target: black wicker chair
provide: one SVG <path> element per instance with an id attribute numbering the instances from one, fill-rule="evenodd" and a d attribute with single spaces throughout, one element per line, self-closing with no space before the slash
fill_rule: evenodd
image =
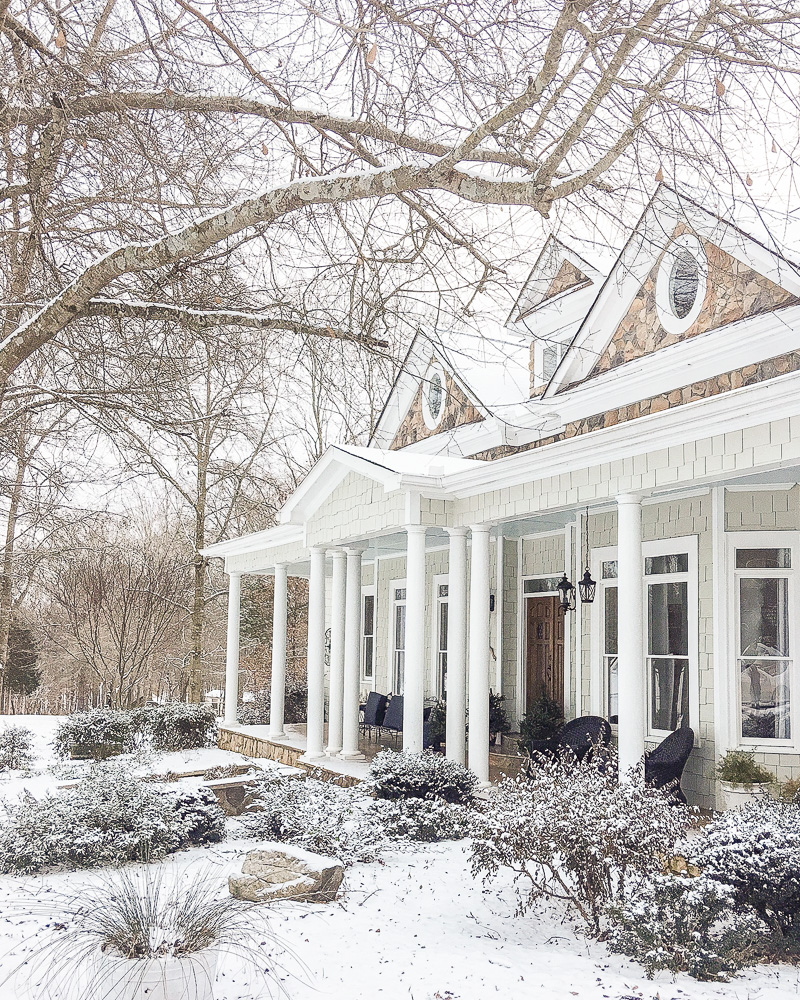
<path id="1" fill-rule="evenodd" d="M 376 692 L 370 692 L 363 708 L 363 717 L 360 722 L 360 730 L 367 735 L 371 741 L 373 729 L 380 729 L 383 722 L 387 707 L 387 696 Z"/>
<path id="2" fill-rule="evenodd" d="M 645 783 L 661 788 L 669 788 L 674 798 L 680 802 L 686 803 L 686 798 L 681 787 L 681 777 L 694 745 L 694 732 L 689 726 L 678 729 L 671 733 L 655 748 L 645 755 Z"/>
<path id="3" fill-rule="evenodd" d="M 402 695 L 393 695 L 389 700 L 382 723 L 379 727 L 381 731 L 387 731 L 391 733 L 396 741 L 403 729 L 403 708 L 404 700 Z"/>
<path id="4" fill-rule="evenodd" d="M 530 740 L 524 745 L 524 749 L 530 758 L 541 756 L 552 758 L 570 749 L 578 761 L 583 760 L 590 751 L 597 747 L 606 747 L 610 745 L 612 732 L 609 724 L 605 719 L 595 716 L 584 716 L 568 722 L 557 735 L 546 740 Z"/>

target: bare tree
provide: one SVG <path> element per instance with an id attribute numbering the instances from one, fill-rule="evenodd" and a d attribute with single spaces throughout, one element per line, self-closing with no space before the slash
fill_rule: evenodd
<path id="1" fill-rule="evenodd" d="M 86 667 L 99 685 L 103 701 L 115 707 L 128 707 L 152 693 L 154 679 L 166 670 L 169 641 L 179 619 L 186 585 L 185 554 L 173 539 L 155 534 L 144 537 L 112 530 L 106 524 L 103 530 L 96 528 L 82 535 L 83 546 L 66 559 L 55 561 L 51 568 L 50 595 L 61 616 L 51 629 L 53 641 L 76 664 Z"/>
<path id="2" fill-rule="evenodd" d="M 641 201 L 657 177 L 686 178 L 710 191 L 746 191 L 741 146 L 757 132 L 774 143 L 788 167 L 794 167 L 794 145 L 785 146 L 780 121 L 797 114 L 798 10 L 784 0 L 726 4 L 677 0 L 434 0 L 425 4 L 376 0 L 258 0 L 197 7 L 188 0 L 97 0 L 61 8 L 30 0 L 18 10 L 4 4 L 1 24 L 3 77 L 9 89 L 0 113 L 6 180 L 0 191 L 5 219 L 5 337 L 0 354 L 0 382 L 71 326 L 84 338 L 106 329 L 109 317 L 174 318 L 192 329 L 266 326 L 299 336 L 350 337 L 371 345 L 433 298 L 432 322 L 461 309 L 477 288 L 490 289 L 510 252 L 497 235 L 527 216 L 546 218 L 568 206 L 577 213 L 624 213 L 626 203 Z M 249 280 L 246 302 L 221 300 L 210 308 L 168 298 L 158 276 L 225 260 Z"/>

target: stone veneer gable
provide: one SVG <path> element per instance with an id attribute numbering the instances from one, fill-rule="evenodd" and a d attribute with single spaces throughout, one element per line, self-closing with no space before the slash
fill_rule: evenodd
<path id="1" fill-rule="evenodd" d="M 681 335 L 667 333 L 659 321 L 655 298 L 657 276 L 666 248 L 659 257 L 588 378 L 678 342 L 757 314 L 795 303 L 798 299 L 789 292 L 711 243 L 701 240 L 708 262 L 708 276 L 706 296 L 698 319 Z M 679 225 L 673 233 L 673 238 L 691 231 L 684 225 Z"/>
<path id="2" fill-rule="evenodd" d="M 438 425 L 432 429 L 427 427 L 423 414 L 423 384 L 418 390 L 390 446 L 390 450 L 398 450 L 416 442 L 439 434 L 459 426 L 482 421 L 484 417 L 469 399 L 447 371 L 445 374 L 445 385 L 444 412 Z"/>

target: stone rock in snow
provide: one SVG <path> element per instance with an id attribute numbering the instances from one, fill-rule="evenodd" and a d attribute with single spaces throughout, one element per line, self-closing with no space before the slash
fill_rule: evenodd
<path id="1" fill-rule="evenodd" d="M 344 866 L 338 859 L 322 856 L 285 844 L 272 844 L 260 849 L 248 852 L 242 865 L 242 875 L 229 876 L 229 891 L 236 898 L 254 902 L 267 902 L 283 899 L 313 902 L 329 902 L 335 899 L 344 875 Z"/>

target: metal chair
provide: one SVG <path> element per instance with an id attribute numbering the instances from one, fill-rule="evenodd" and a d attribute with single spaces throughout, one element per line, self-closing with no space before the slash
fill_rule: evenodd
<path id="1" fill-rule="evenodd" d="M 401 735 L 403 730 L 403 708 L 404 700 L 402 695 L 393 695 L 388 701 L 388 705 L 386 709 L 384 717 L 380 727 L 381 731 L 385 730 L 391 733 L 396 742 L 399 735 Z"/>
<path id="2" fill-rule="evenodd" d="M 371 742 L 373 729 L 379 730 L 383 722 L 387 707 L 387 696 L 376 692 L 370 692 L 363 708 L 363 717 L 360 721 L 359 726 L 361 732 L 370 734 L 368 736 Z"/>

